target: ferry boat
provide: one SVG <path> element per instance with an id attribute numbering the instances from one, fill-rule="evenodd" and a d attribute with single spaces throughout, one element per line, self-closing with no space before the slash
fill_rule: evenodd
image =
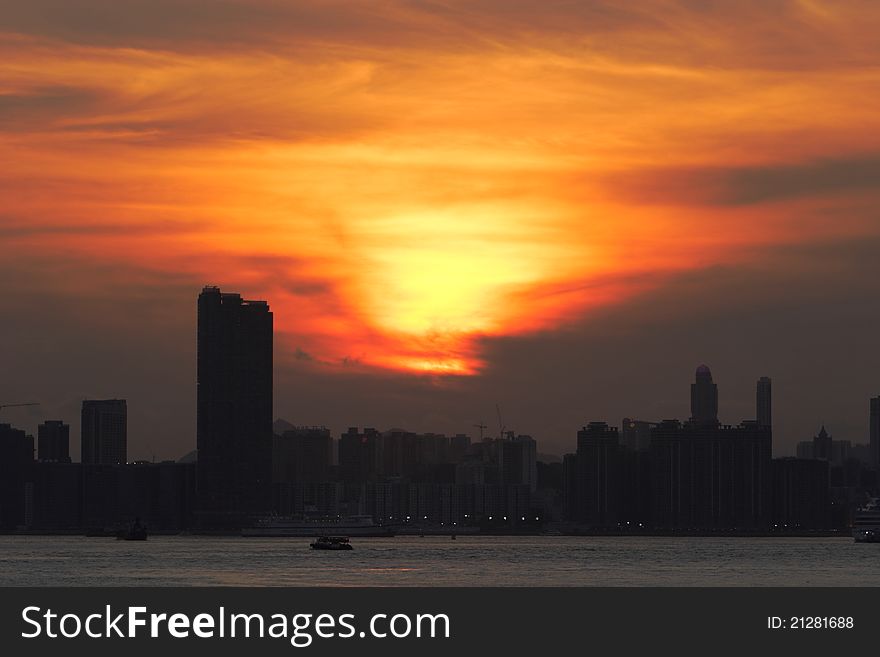
<path id="1" fill-rule="evenodd" d="M 348 537 L 330 536 L 321 536 L 309 545 L 313 550 L 353 550 Z"/>
<path id="2" fill-rule="evenodd" d="M 317 537 L 340 536 L 378 537 L 387 537 L 394 536 L 394 529 L 389 526 L 378 525 L 374 523 L 372 516 L 368 515 L 293 519 L 276 517 L 261 519 L 253 525 L 242 529 L 241 534 L 246 537 Z"/>
<path id="3" fill-rule="evenodd" d="M 868 500 L 866 504 L 856 510 L 852 529 L 855 542 L 868 543 L 873 543 L 880 542 L 880 498 L 874 497 Z"/>

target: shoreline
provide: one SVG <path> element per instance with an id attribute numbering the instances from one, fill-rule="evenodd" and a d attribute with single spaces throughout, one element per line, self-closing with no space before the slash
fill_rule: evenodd
<path id="1" fill-rule="evenodd" d="M 353 536 L 360 540 L 375 538 L 389 539 L 398 537 L 447 538 L 454 536 L 460 538 L 505 537 L 556 538 L 624 537 L 637 538 L 835 538 L 852 538 L 851 530 L 827 530 L 786 532 L 734 531 L 658 531 L 639 532 L 585 531 L 571 531 L 556 533 L 516 532 L 431 532 L 406 531 L 377 536 Z M 150 537 L 158 537 L 241 538 L 245 540 L 252 540 L 256 538 L 278 540 L 314 538 L 324 534 L 319 533 L 296 536 L 243 536 L 241 532 L 200 530 L 174 531 L 150 531 Z M 0 537 L 30 537 L 34 536 L 51 537 L 78 537 L 111 540 L 116 540 L 115 535 L 90 535 L 80 530 L 18 530 L 0 532 Z"/>

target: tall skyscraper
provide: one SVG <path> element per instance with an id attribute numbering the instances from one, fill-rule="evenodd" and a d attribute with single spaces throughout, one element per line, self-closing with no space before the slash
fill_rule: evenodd
<path id="1" fill-rule="evenodd" d="M 42 462 L 70 463 L 69 446 L 69 425 L 59 420 L 47 420 L 38 426 L 38 458 Z"/>
<path id="2" fill-rule="evenodd" d="M 756 418 L 758 426 L 768 427 L 772 427 L 772 397 L 771 393 L 772 383 L 769 377 L 764 376 L 758 380 L 756 388 Z"/>
<path id="3" fill-rule="evenodd" d="M 273 316 L 266 301 L 243 300 L 239 294 L 222 293 L 218 287 L 206 286 L 198 297 L 197 409 L 198 487 L 200 521 L 205 525 L 241 526 L 247 517 L 268 512 L 271 500 L 273 379 Z"/>
<path id="4" fill-rule="evenodd" d="M 691 420 L 698 424 L 718 424 L 718 393 L 717 386 L 713 381 L 710 369 L 705 365 L 700 365 L 696 371 L 696 381 L 691 386 Z"/>
<path id="5" fill-rule="evenodd" d="M 127 463 L 127 405 L 124 399 L 108 399 L 106 400 L 86 400 L 82 402 L 81 421 L 81 463 L 86 464 L 113 465 Z"/>
<path id="6" fill-rule="evenodd" d="M 880 396 L 870 399 L 870 425 L 869 442 L 872 465 L 876 467 L 880 465 Z"/>

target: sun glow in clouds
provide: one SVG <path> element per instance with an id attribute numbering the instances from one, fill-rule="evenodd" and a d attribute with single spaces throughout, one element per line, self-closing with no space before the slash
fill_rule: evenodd
<path id="1" fill-rule="evenodd" d="M 878 6 L 838 3 L 820 12 L 812 3 L 791 3 L 785 10 L 685 8 L 672 2 L 646 6 L 637 12 L 584 3 L 550 12 L 473 2 L 421 9 L 409 3 L 350 4 L 350 22 L 319 3 L 300 3 L 296 12 L 267 1 L 245 27 L 213 8 L 194 25 L 183 16 L 171 43 L 149 21 L 129 35 L 34 33 L 12 21 L 0 44 L 0 178 L 4 257 L 51 256 L 97 273 L 65 284 L 105 286 L 104 267 L 115 271 L 112 279 L 146 287 L 168 275 L 188 277 L 195 289 L 206 281 L 271 301 L 283 349 L 315 367 L 352 366 L 467 376 L 486 368 L 480 342 L 499 336 L 558 329 L 599 307 L 628 301 L 678 272 L 759 257 L 760 246 L 877 230 L 863 209 L 877 204 L 871 188 L 823 189 L 810 182 L 811 170 L 871 155 L 879 146 Z"/>

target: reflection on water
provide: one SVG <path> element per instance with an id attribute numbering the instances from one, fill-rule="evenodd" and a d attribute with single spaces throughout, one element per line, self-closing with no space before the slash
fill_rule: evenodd
<path id="1" fill-rule="evenodd" d="M 443 537 L 353 538 L 354 551 L 342 552 L 309 550 L 310 539 L 263 539 L 228 537 L 152 537 L 146 542 L 125 542 L 104 538 L 16 536 L 1 536 L 0 541 L 0 584 L 83 586 L 91 585 L 316 586 L 649 586 L 795 586 L 880 585 L 880 545 L 856 544 L 850 538 L 504 537 L 459 537 L 455 542 Z"/>

